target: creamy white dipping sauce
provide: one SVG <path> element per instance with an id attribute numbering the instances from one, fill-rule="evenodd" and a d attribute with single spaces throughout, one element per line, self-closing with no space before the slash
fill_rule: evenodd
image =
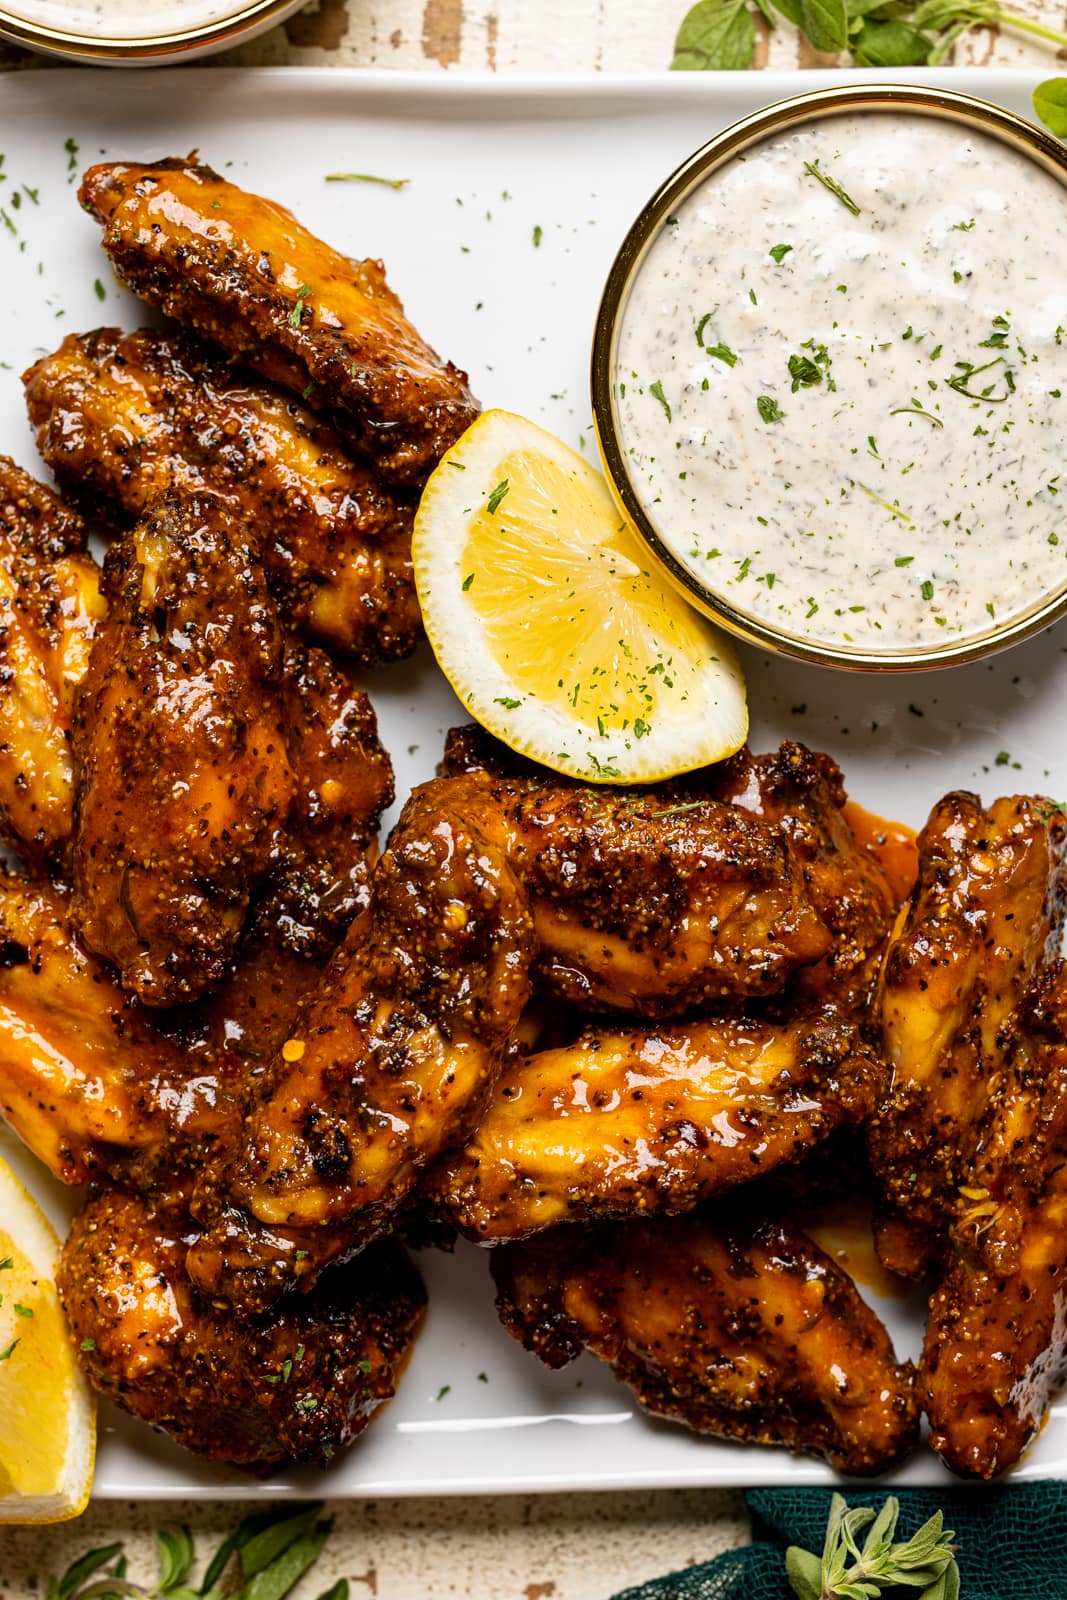
<path id="1" fill-rule="evenodd" d="M 917 113 L 876 113 L 827 117 L 765 142 L 704 180 L 662 227 L 636 276 L 622 313 L 615 378 L 618 431 L 633 485 L 664 544 L 700 581 L 739 610 L 803 638 L 871 650 L 943 644 L 1003 626 L 1067 579 L 1067 189 L 1033 162 L 994 139 Z M 805 165 L 844 190 L 849 205 Z"/>
<path id="2" fill-rule="evenodd" d="M 206 26 L 230 18 L 243 9 L 242 0 L 4 0 L 4 8 L 8 14 L 30 24 L 99 39 L 149 39 Z"/>

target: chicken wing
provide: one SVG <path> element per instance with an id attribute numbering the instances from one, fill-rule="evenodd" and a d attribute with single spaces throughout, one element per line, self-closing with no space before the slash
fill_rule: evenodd
<path id="1" fill-rule="evenodd" d="M 853 1025 L 838 1018 L 814 1016 L 782 1026 L 747 1020 L 667 1025 L 655 1031 L 587 1032 L 574 1044 L 509 1063 L 496 1087 L 488 1110 L 465 1148 L 447 1162 L 433 1189 L 436 1201 L 467 1237 L 487 1242 L 519 1238 L 559 1222 L 686 1212 L 705 1198 L 797 1159 L 838 1127 L 869 1114 L 880 1087 L 880 1065 L 861 1042 Z"/>
<path id="2" fill-rule="evenodd" d="M 501 809 L 507 853 L 529 896 L 539 947 L 537 977 L 553 995 L 586 1008 L 655 1017 L 776 992 L 797 968 L 817 962 L 826 952 L 831 936 L 807 899 L 801 879 L 778 832 L 737 808 L 710 800 L 676 806 L 644 791 L 614 791 L 534 779 L 481 779 Z"/>
<path id="3" fill-rule="evenodd" d="M 254 1302 L 283 1288 L 296 1260 L 292 1229 L 301 1230 L 301 1278 L 378 1231 L 438 1154 L 466 1137 L 484 1102 L 527 997 L 534 954 L 557 987 L 601 1004 L 657 1011 L 708 997 L 762 992 L 825 951 L 828 935 L 804 899 L 779 839 L 756 819 L 711 801 L 683 820 L 644 795 L 606 795 L 588 788 L 509 785 L 475 773 L 423 785 L 407 805 L 373 882 L 371 932 L 360 926 L 339 953 L 321 997 L 299 1022 L 299 1034 L 249 1127 L 250 1151 L 194 1209 L 209 1226 L 191 1270 L 204 1288 Z"/>
<path id="4" fill-rule="evenodd" d="M 746 749 L 695 781 L 708 779 L 710 794 L 774 824 L 785 837 L 790 856 L 797 863 L 810 902 L 833 938 L 823 961 L 796 975 L 790 993 L 800 1002 L 830 1001 L 839 1009 L 861 1013 L 866 1009 L 884 944 L 897 910 L 897 899 L 877 858 L 857 843 L 845 814 L 846 797 L 841 771 L 829 756 L 815 753 L 795 741 L 785 741 L 775 753 L 756 758 Z"/>
<path id="5" fill-rule="evenodd" d="M 320 409 L 332 408 L 343 431 L 358 448 L 371 455 L 387 480 L 418 485 L 478 413 L 464 373 L 441 361 L 408 322 L 378 260 L 353 261 L 316 239 L 284 207 L 241 190 L 205 166 L 173 158 L 152 164 L 110 163 L 94 166 L 85 175 L 78 195 L 83 205 L 104 227 L 103 243 L 120 278 L 140 296 L 218 344 L 227 353 Z"/>
<path id="6" fill-rule="evenodd" d="M 524 895 L 505 857 L 484 823 L 485 803 L 480 791 L 428 784 L 410 798 L 373 876 L 371 916 L 355 923 L 318 991 L 299 1015 L 247 1124 L 245 1146 L 223 1172 L 206 1176 L 193 1203 L 206 1232 L 190 1252 L 190 1273 L 205 1291 L 257 1309 L 269 1303 L 293 1282 L 309 1283 L 325 1262 L 350 1253 L 385 1227 L 424 1169 L 450 1144 L 464 1138 L 478 1115 L 529 993 L 532 929 Z"/>
<path id="7" fill-rule="evenodd" d="M 76 715 L 74 744 L 79 793 L 74 855 L 73 922 L 89 948 L 115 962 L 124 985 L 151 1006 L 192 999 L 223 977 L 242 926 L 251 892 L 272 866 L 295 789 L 287 753 L 280 633 L 254 552 L 221 501 L 203 498 L 161 502 L 143 524 L 110 550 L 105 571 L 113 593 L 110 617 L 97 632 Z"/>
<path id="8" fill-rule="evenodd" d="M 919 839 L 920 873 L 910 906 L 888 950 L 877 1006 L 883 1050 L 893 1071 L 892 1090 L 872 1124 L 869 1141 L 872 1163 L 894 1220 L 880 1230 L 880 1249 L 887 1267 L 919 1274 L 948 1226 L 969 1207 L 965 1196 L 1009 1067 L 1010 1021 L 1027 986 L 1056 950 L 1062 932 L 1067 891 L 1067 817 L 1048 801 L 1025 797 L 1000 798 L 986 811 L 976 796 L 959 791 L 939 801 Z"/>
<path id="9" fill-rule="evenodd" d="M 822 1455 L 838 1470 L 865 1475 L 884 1471 L 913 1447 L 919 1431 L 913 1368 L 896 1361 L 887 1332 L 842 1270 L 804 1234 L 784 1223 L 714 1216 L 630 1224 L 607 1230 L 559 1229 L 530 1242 L 494 1249 L 491 1260 L 501 1318 L 510 1332 L 550 1367 L 561 1367 L 586 1349 L 608 1363 L 645 1409 L 710 1435 L 784 1445 Z"/>
<path id="10" fill-rule="evenodd" d="M 290 622 L 310 637 L 366 662 L 395 659 L 411 652 L 421 627 L 410 554 L 412 509 L 381 486 L 370 469 L 349 459 L 334 432 L 297 400 L 243 373 L 182 335 L 149 329 L 127 334 L 107 327 L 85 335 L 70 335 L 55 354 L 41 358 L 24 376 L 27 404 L 41 454 L 62 483 L 138 519 L 161 496 L 215 491 L 225 495 L 235 515 L 254 528 L 267 573 Z"/>
<path id="11" fill-rule="evenodd" d="M 324 1464 L 363 1431 L 393 1392 L 425 1309 L 421 1280 L 401 1248 L 388 1240 L 371 1248 L 360 1261 L 324 1279 L 311 1294 L 258 1319 L 235 1319 L 202 1299 L 187 1279 L 183 1258 L 195 1231 L 180 1211 L 155 1209 L 139 1198 L 108 1190 L 93 1197 L 75 1222 L 62 1254 L 57 1284 L 79 1358 L 95 1389 L 203 1457 L 259 1467 L 309 1460 Z"/>
<path id="12" fill-rule="evenodd" d="M 86 551 L 87 531 L 84 522 L 51 491 L 5 457 L 0 457 L 0 831 L 32 868 L 43 871 L 66 850 L 72 827 L 73 783 L 71 732 L 74 692 L 86 672 L 93 633 L 106 614 L 96 563 Z"/>
<path id="13" fill-rule="evenodd" d="M 203 1051 L 203 1035 L 169 1038 L 155 1030 L 152 1014 L 119 989 L 105 966 L 80 948 L 71 930 L 63 897 L 55 890 L 26 883 L 5 873 L 0 874 L 0 1115 L 60 1181 L 76 1185 L 106 1175 L 120 1183 L 152 1189 L 177 1181 L 181 1173 L 202 1166 L 221 1142 L 240 1131 L 241 1103 L 233 1071 L 219 1050 Z"/>
<path id="14" fill-rule="evenodd" d="M 382 811 L 393 801 L 394 789 L 391 761 L 379 742 L 375 713 L 366 694 L 356 689 L 321 650 L 293 646 L 286 652 L 283 669 L 287 753 L 295 790 L 279 848 L 280 858 L 249 919 L 268 938 L 276 937 L 298 954 L 323 957 L 331 953 L 353 921 L 369 905 L 369 872 L 377 851 L 377 831 Z"/>
<path id="15" fill-rule="evenodd" d="M 932 1296 L 921 1374 L 934 1449 L 955 1472 L 987 1480 L 1013 1464 L 1039 1429 L 1050 1401 L 1067 1375 L 1067 967 L 1059 961 L 1035 981 L 1006 1030 L 1009 1064 L 1001 1079 L 988 1130 L 962 1196 L 966 1207 L 952 1227 L 950 1261 Z"/>
<path id="16" fill-rule="evenodd" d="M 858 845 L 842 812 L 845 800 L 840 771 L 830 759 L 789 742 L 774 754 L 755 758 L 746 749 L 722 765 L 687 777 L 655 793 L 590 790 L 522 760 L 475 727 L 451 729 L 440 769 L 443 775 L 486 774 L 504 803 L 517 838 L 512 850 L 534 898 L 539 938 L 545 947 L 539 975 L 558 995 L 576 1003 L 656 1016 L 729 999 L 788 991 L 792 1008 L 829 1002 L 860 1015 L 897 902 L 877 859 Z"/>

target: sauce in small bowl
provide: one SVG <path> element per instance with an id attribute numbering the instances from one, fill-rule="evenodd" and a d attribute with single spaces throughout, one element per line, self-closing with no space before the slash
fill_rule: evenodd
<path id="1" fill-rule="evenodd" d="M 1034 632 L 1067 606 L 1067 288 L 1067 157 L 1057 143 L 1012 114 L 953 93 L 892 86 L 847 87 L 792 100 L 737 125 L 700 150 L 664 184 L 639 217 L 619 252 L 602 300 L 594 346 L 594 414 L 609 482 L 660 563 L 699 607 L 741 636 L 795 656 L 844 667 L 910 669 L 973 659 Z"/>
<path id="2" fill-rule="evenodd" d="M 93 64 L 145 66 L 197 59 L 252 39 L 297 10 L 307 0 L 193 0 L 0 0 L 0 37 L 51 56 Z"/>

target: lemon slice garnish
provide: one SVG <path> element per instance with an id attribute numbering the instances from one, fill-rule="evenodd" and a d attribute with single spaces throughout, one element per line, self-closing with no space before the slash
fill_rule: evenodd
<path id="1" fill-rule="evenodd" d="M 440 667 L 467 711 L 508 746 L 560 772 L 594 782 L 648 782 L 692 770 L 732 754 L 745 740 L 748 723 L 743 676 L 729 642 L 657 574 L 635 532 L 618 509 L 602 476 L 561 441 L 519 416 L 495 409 L 481 416 L 441 460 L 424 491 L 414 525 L 413 559 L 425 628 Z"/>
<path id="2" fill-rule="evenodd" d="M 59 1239 L 35 1202 L 9 1168 L 0 1160 L 0 1523 L 53 1523 L 80 1515 L 89 1499 L 95 1452 L 95 1402 L 76 1361 L 54 1284 L 59 1254 Z"/>

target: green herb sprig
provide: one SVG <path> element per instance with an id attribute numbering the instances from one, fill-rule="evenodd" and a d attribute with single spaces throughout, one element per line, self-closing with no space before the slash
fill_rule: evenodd
<path id="1" fill-rule="evenodd" d="M 743 70 L 753 66 L 758 15 L 773 29 L 783 20 L 797 28 L 816 51 L 829 54 L 848 54 L 856 65 L 867 67 L 898 67 L 943 64 L 964 34 L 979 26 L 1002 26 L 1030 35 L 1062 50 L 1067 48 L 1067 33 L 1047 26 L 991 0 L 699 0 L 684 17 L 677 33 L 671 67 L 676 70 Z M 1033 97 L 1036 114 L 1058 137 L 1067 138 L 1067 78 L 1055 78 L 1040 86 Z"/>
<path id="2" fill-rule="evenodd" d="M 786 1573 L 794 1594 L 802 1600 L 877 1600 L 886 1591 L 905 1586 L 918 1600 L 959 1600 L 960 1578 L 952 1544 L 954 1532 L 944 1529 L 942 1512 L 937 1512 L 908 1541 L 895 1541 L 900 1502 L 890 1495 L 879 1513 L 865 1506 L 849 1509 L 843 1495 L 833 1494 L 822 1557 L 793 1545 L 786 1552 Z M 867 1532 L 862 1547 L 857 1543 L 865 1528 Z"/>
<path id="3" fill-rule="evenodd" d="M 330 1523 L 318 1520 L 323 1504 L 315 1502 L 295 1513 L 289 1511 L 260 1513 L 244 1518 L 226 1537 L 210 1559 L 198 1584 L 192 1577 L 197 1558 L 194 1540 L 188 1526 L 161 1530 L 157 1536 L 158 1575 L 154 1584 L 142 1584 L 129 1579 L 122 1542 L 94 1549 L 74 1561 L 61 1575 L 49 1577 L 45 1600 L 177 1600 L 283 1600 L 316 1561 L 329 1535 Z M 349 1582 L 341 1578 L 318 1600 L 349 1600 Z"/>
<path id="4" fill-rule="evenodd" d="M 385 186 L 399 191 L 405 187 L 411 182 L 410 178 L 392 178 L 369 173 L 355 172 L 335 172 L 324 175 L 324 181 L 329 183 L 342 182 L 357 182 L 375 184 Z"/>
<path id="5" fill-rule="evenodd" d="M 804 172 L 813 177 L 831 193 L 855 216 L 861 215 L 861 208 L 855 201 L 832 176 L 821 169 L 819 160 L 804 162 Z"/>

